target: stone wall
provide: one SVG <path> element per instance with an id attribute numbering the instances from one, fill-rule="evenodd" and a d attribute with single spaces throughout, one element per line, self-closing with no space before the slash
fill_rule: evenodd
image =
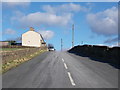
<path id="1" fill-rule="evenodd" d="M 120 52 L 120 47 L 113 47 L 111 48 L 106 46 L 102 46 L 90 45 L 85 45 L 81 46 L 76 46 L 69 50 L 68 52 L 83 56 L 89 57 L 93 59 L 96 59 L 97 61 L 106 62 L 104 63 L 109 63 L 116 66 L 116 67 L 120 67 L 119 64 L 120 66 L 119 55 L 118 55 Z"/>
<path id="2" fill-rule="evenodd" d="M 43 49 L 44 50 L 46 49 L 44 48 L 22 48 L 17 50 L 11 51 L 7 51 L 1 52 L 2 56 L 2 62 L 3 64 L 8 62 L 9 61 L 19 59 L 27 56 L 32 54 L 33 53 L 37 52 Z"/>
<path id="3" fill-rule="evenodd" d="M 36 56 L 39 55 L 44 52 L 48 50 L 47 49 L 46 47 L 42 47 L 40 48 L 23 48 L 17 49 L 13 48 L 16 50 L 1 51 L 0 53 L 2 54 L 0 54 L 2 57 L 2 71 L 0 68 L 0 72 L 4 73 L 13 68 L 16 67 L 21 64 L 29 60 L 30 60 Z"/>

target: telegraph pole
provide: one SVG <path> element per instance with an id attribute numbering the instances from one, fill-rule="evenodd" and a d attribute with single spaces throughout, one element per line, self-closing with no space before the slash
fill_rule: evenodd
<path id="1" fill-rule="evenodd" d="M 72 47 L 74 47 L 74 23 L 72 26 Z"/>
<path id="2" fill-rule="evenodd" d="M 61 40 L 61 52 L 62 50 L 63 44 L 62 37 Z"/>
<path id="3" fill-rule="evenodd" d="M 83 41 L 81 43 L 83 46 Z"/>

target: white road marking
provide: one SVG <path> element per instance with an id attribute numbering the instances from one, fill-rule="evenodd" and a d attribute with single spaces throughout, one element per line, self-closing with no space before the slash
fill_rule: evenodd
<path id="1" fill-rule="evenodd" d="M 64 61 L 64 59 L 62 58 L 63 63 Z"/>
<path id="2" fill-rule="evenodd" d="M 76 85 L 70 73 L 71 72 L 67 72 L 72 85 L 75 86 Z"/>
<path id="3" fill-rule="evenodd" d="M 67 65 L 65 64 L 67 63 L 64 63 L 64 67 L 67 69 L 68 69 Z"/>

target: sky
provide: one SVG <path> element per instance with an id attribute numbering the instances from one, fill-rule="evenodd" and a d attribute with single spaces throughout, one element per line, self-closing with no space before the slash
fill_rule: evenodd
<path id="1" fill-rule="evenodd" d="M 30 27 L 34 28 L 36 32 L 38 32 L 42 35 L 45 40 L 47 44 L 53 44 L 56 49 L 59 50 L 61 49 L 61 38 L 63 41 L 63 48 L 64 50 L 68 49 L 72 47 L 72 26 L 74 23 L 74 45 L 81 45 L 85 44 L 94 45 L 102 45 L 113 46 L 117 45 L 118 41 L 118 3 L 116 2 L 22 2 L 3 2 L 2 5 L 2 36 L 1 41 L 8 40 L 17 40 L 19 43 L 19 40 L 22 34 L 28 31 Z"/>

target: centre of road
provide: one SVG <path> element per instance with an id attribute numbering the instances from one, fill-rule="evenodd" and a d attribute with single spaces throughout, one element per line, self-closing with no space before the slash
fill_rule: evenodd
<path id="1" fill-rule="evenodd" d="M 62 58 L 63 63 L 64 61 L 64 59 Z"/>
<path id="2" fill-rule="evenodd" d="M 64 63 L 64 67 L 67 69 L 68 69 L 67 65 L 65 64 L 67 63 Z"/>
<path id="3" fill-rule="evenodd" d="M 68 75 L 72 85 L 75 86 L 76 85 L 69 71 L 68 74 Z"/>
<path id="4" fill-rule="evenodd" d="M 69 78 L 72 85 L 75 86 L 76 85 L 72 77 L 70 72 L 67 72 Z M 67 71 L 68 67 L 63 58 L 62 59 L 62 60 L 64 64 L 65 69 L 66 69 Z"/>

